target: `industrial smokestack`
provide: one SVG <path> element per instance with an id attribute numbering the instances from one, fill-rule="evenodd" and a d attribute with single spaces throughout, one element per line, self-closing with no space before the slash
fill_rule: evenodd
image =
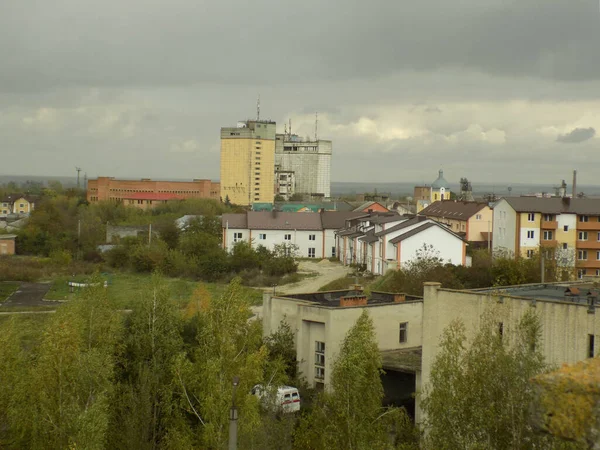
<path id="1" fill-rule="evenodd" d="M 577 170 L 573 170 L 573 179 L 572 194 L 572 198 L 576 198 L 577 193 L 576 189 L 577 177 Z"/>

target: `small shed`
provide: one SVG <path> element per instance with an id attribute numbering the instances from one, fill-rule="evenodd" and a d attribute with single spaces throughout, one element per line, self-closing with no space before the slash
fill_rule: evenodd
<path id="1" fill-rule="evenodd" d="M 7 255 L 15 255 L 15 242 L 17 235 L 11 234 L 0 234 L 0 256 Z"/>

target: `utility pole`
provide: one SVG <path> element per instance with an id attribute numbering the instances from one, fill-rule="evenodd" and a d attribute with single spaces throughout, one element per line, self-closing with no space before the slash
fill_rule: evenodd
<path id="1" fill-rule="evenodd" d="M 78 219 L 78 256 L 77 254 L 79 261 L 81 258 L 81 219 Z"/>
<path id="2" fill-rule="evenodd" d="M 543 284 L 545 281 L 545 250 L 542 248 L 540 252 L 541 260 L 541 283 Z"/>
<path id="3" fill-rule="evenodd" d="M 232 405 L 230 411 L 229 434 L 229 443 L 228 450 L 237 450 L 237 429 L 238 413 L 237 408 L 235 404 L 235 396 L 237 388 L 239 384 L 239 377 L 237 376 L 233 377 L 233 382 Z"/>
<path id="4" fill-rule="evenodd" d="M 80 173 L 82 169 L 79 167 L 75 167 L 75 168 L 77 172 L 77 187 L 79 190 L 80 186 Z"/>
<path id="5" fill-rule="evenodd" d="M 487 235 L 488 241 L 488 253 L 492 254 L 491 253 L 491 231 L 490 229 L 491 221 L 488 221 L 488 231 Z"/>

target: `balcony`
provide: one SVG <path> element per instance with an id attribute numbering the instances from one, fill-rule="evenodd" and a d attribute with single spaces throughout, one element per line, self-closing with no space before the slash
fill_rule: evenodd
<path id="1" fill-rule="evenodd" d="M 591 255 L 588 254 L 588 259 L 586 260 L 577 260 L 576 263 L 576 268 L 579 269 L 600 269 L 600 261 L 596 260 L 596 255 L 595 254 Z"/>
<path id="2" fill-rule="evenodd" d="M 596 221 L 582 222 L 577 221 L 576 228 L 579 231 L 584 231 L 591 230 L 600 231 L 600 222 Z"/>
<path id="3" fill-rule="evenodd" d="M 547 229 L 556 230 L 558 227 L 558 222 L 556 221 L 546 221 L 542 220 L 541 223 L 541 229 Z"/>
<path id="4" fill-rule="evenodd" d="M 579 239 L 576 243 L 576 248 L 579 249 L 589 249 L 600 250 L 600 241 L 594 240 L 590 240 L 580 241 Z"/>
<path id="5" fill-rule="evenodd" d="M 556 248 L 558 245 L 558 241 L 554 239 L 555 240 L 541 240 L 540 243 L 540 247 L 545 248 Z"/>

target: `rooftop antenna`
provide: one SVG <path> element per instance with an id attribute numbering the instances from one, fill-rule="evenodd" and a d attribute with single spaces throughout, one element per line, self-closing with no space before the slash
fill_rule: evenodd
<path id="1" fill-rule="evenodd" d="M 288 129 L 290 137 L 291 139 L 292 131 L 292 121 L 290 117 L 289 121 L 289 125 Z"/>
<path id="2" fill-rule="evenodd" d="M 75 167 L 75 168 L 77 172 L 77 188 L 81 187 L 80 186 L 80 173 L 82 169 L 79 167 Z"/>
<path id="3" fill-rule="evenodd" d="M 287 124 L 284 124 L 284 135 L 287 136 Z"/>
<path id="4" fill-rule="evenodd" d="M 260 119 L 260 95 L 258 95 L 257 102 L 257 121 L 261 120 Z"/>
<path id="5" fill-rule="evenodd" d="M 315 112 L 315 141 L 318 141 L 318 112 Z"/>

